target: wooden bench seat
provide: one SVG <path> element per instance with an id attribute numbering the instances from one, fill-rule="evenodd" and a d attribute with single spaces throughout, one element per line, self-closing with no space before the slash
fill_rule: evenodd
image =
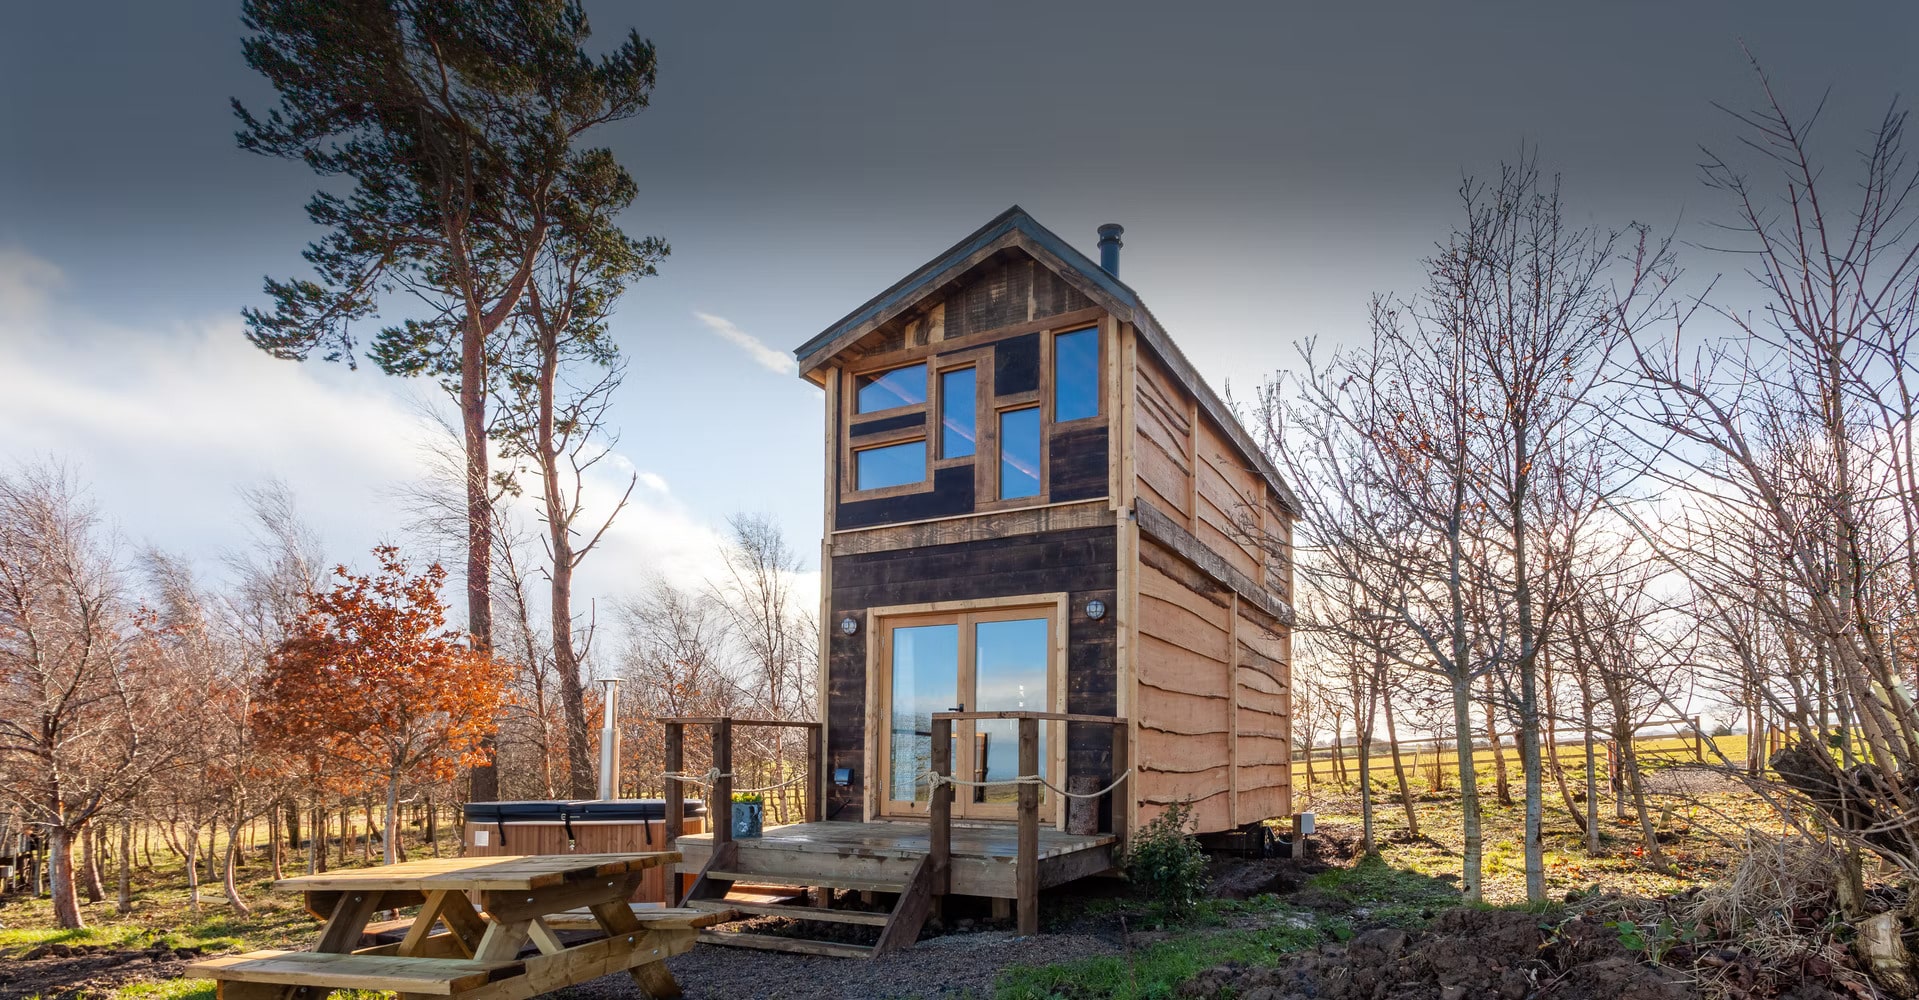
<path id="1" fill-rule="evenodd" d="M 343 989 L 362 989 L 448 996 L 472 990 L 498 979 L 516 975 L 525 970 L 519 961 L 488 963 L 469 960 L 275 950 L 266 950 L 206 959 L 188 966 L 185 973 L 192 977 L 230 982 Z"/>

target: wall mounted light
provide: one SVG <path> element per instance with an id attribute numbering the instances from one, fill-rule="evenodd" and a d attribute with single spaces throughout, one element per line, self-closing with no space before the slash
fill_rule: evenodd
<path id="1" fill-rule="evenodd" d="M 859 628 L 859 623 L 857 619 L 849 615 L 842 618 L 839 624 L 840 629 L 846 636 L 851 636 L 857 633 Z"/>
<path id="2" fill-rule="evenodd" d="M 1093 620 L 1099 620 L 1105 617 L 1107 610 L 1107 605 L 1100 599 L 1090 599 L 1085 606 L 1085 611 L 1088 617 Z"/>

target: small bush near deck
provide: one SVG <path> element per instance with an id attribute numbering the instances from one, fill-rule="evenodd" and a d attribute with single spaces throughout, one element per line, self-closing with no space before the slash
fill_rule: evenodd
<path id="1" fill-rule="evenodd" d="M 1123 863 L 1124 874 L 1156 904 L 1175 916 L 1186 914 L 1201 897 L 1207 885 L 1207 858 L 1197 839 L 1186 830 L 1192 820 L 1189 803 L 1174 803 L 1133 835 Z"/>

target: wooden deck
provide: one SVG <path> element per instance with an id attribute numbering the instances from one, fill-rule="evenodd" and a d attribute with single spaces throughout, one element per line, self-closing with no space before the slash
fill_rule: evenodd
<path id="1" fill-rule="evenodd" d="M 779 876 L 805 871 L 846 880 L 903 880 L 931 849 L 928 823 L 902 820 L 869 822 L 829 821 L 801 823 L 767 828 L 761 838 L 736 840 L 740 853 L 737 867 L 743 872 Z M 1017 898 L 1017 827 L 1011 823 L 954 823 L 951 835 L 951 893 L 1011 899 Z M 1043 828 L 1038 832 L 1039 886 L 1043 889 L 1113 869 L 1115 837 L 1109 834 L 1079 835 Z M 681 836 L 677 842 L 683 874 L 699 873 L 712 852 L 712 835 L 704 833 Z"/>

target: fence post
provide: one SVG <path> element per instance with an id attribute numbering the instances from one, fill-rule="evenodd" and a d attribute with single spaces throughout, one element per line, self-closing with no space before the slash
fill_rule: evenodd
<path id="1" fill-rule="evenodd" d="M 1691 719 L 1695 759 L 1699 762 L 1703 762 L 1704 735 L 1700 716 L 1695 715 Z"/>
<path id="2" fill-rule="evenodd" d="M 931 893 L 943 897 L 950 889 L 950 851 L 952 786 L 935 780 L 930 791 L 929 802 L 929 864 L 931 868 Z M 952 719 L 934 718 L 931 725 L 931 753 L 930 770 L 941 778 L 951 778 Z"/>
<path id="3" fill-rule="evenodd" d="M 1039 785 L 1023 780 L 1018 786 L 1018 826 L 1016 870 L 1018 931 L 1022 935 L 1036 935 L 1039 930 L 1038 896 L 1039 890 L 1038 851 L 1038 821 Z M 1019 776 L 1039 775 L 1038 744 L 1038 720 L 1029 716 L 1020 717 L 1018 724 L 1018 746 Z"/>
<path id="4" fill-rule="evenodd" d="M 804 821 L 819 822 L 824 814 L 822 808 L 824 783 L 827 772 L 824 759 L 823 726 L 817 722 L 807 727 L 807 763 L 804 806 Z"/>
<path id="5" fill-rule="evenodd" d="M 712 724 L 712 767 L 718 773 L 711 790 L 711 803 L 708 811 L 713 823 L 713 848 L 716 854 L 722 845 L 731 841 L 733 836 L 732 809 L 732 721 L 730 717 L 721 717 Z"/>
<path id="6" fill-rule="evenodd" d="M 1115 857 L 1123 856 L 1130 832 L 1129 821 L 1132 806 L 1131 779 L 1124 774 L 1131 767 L 1130 730 L 1128 723 L 1111 725 L 1112 780 L 1116 783 L 1109 794 L 1112 831 L 1116 838 Z"/>

